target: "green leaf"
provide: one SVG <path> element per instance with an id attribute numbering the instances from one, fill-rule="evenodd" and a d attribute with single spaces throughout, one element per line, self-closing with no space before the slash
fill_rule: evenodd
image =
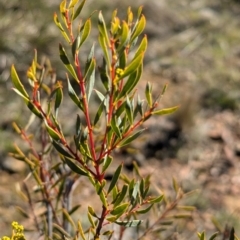
<path id="1" fill-rule="evenodd" d="M 70 0 L 68 7 L 69 8 L 74 8 L 74 7 L 78 2 L 80 0 Z"/>
<path id="2" fill-rule="evenodd" d="M 53 222 L 53 225 L 52 223 L 55 232 L 55 230 L 56 230 L 64 236 L 69 238 L 70 236 L 62 227 L 57 224 Z"/>
<path id="3" fill-rule="evenodd" d="M 78 34 L 74 41 L 72 45 L 72 55 L 74 59 L 75 57 L 75 53 L 76 55 L 80 47 L 80 43 L 81 39 L 80 34 L 79 32 Z"/>
<path id="4" fill-rule="evenodd" d="M 119 58 L 119 68 L 121 69 L 125 69 L 127 62 L 127 51 L 125 50 L 120 54 L 118 55 L 120 55 Z"/>
<path id="5" fill-rule="evenodd" d="M 98 195 L 100 195 L 103 190 L 103 188 L 104 188 L 106 184 L 106 180 L 104 180 L 100 183 L 99 181 L 95 181 L 95 184 L 94 185 L 96 189 Z"/>
<path id="6" fill-rule="evenodd" d="M 92 226 L 92 228 L 96 229 L 95 228 L 95 224 L 93 220 L 92 216 L 88 211 L 88 217 L 89 221 Z"/>
<path id="7" fill-rule="evenodd" d="M 198 233 L 199 240 L 205 240 L 205 232 L 201 232 L 203 233 Z"/>
<path id="8" fill-rule="evenodd" d="M 130 143 L 140 136 L 145 129 L 142 129 L 138 131 L 132 135 L 131 135 L 128 137 L 124 139 L 123 140 L 123 141 L 119 143 L 118 147 L 122 147 Z"/>
<path id="9" fill-rule="evenodd" d="M 119 50 L 124 46 L 125 46 L 129 38 L 129 31 L 130 33 L 128 25 L 125 20 L 124 22 L 123 20 L 121 28 L 122 32 L 121 30 L 121 36 L 120 45 L 118 46 L 118 50 Z"/>
<path id="10" fill-rule="evenodd" d="M 134 59 L 144 52 L 146 51 L 148 42 L 147 41 L 147 36 L 145 35 L 142 40 L 134 56 Z"/>
<path id="11" fill-rule="evenodd" d="M 119 217 L 125 212 L 129 205 L 129 203 L 124 203 L 116 207 L 114 207 L 114 208 L 110 213 L 115 216 L 117 215 Z"/>
<path id="12" fill-rule="evenodd" d="M 81 119 L 79 115 L 77 113 L 76 127 L 76 135 L 79 136 L 81 135 L 82 127 Z"/>
<path id="13" fill-rule="evenodd" d="M 100 33 L 105 40 L 108 47 L 109 45 L 110 47 L 110 43 L 106 27 L 105 21 L 101 11 L 99 11 L 98 20 L 98 28 Z"/>
<path id="14" fill-rule="evenodd" d="M 87 78 L 88 80 L 90 76 L 91 75 L 93 70 L 95 67 L 96 62 L 94 58 L 94 55 L 95 45 L 93 44 L 90 50 L 90 52 L 87 59 L 85 66 L 84 78 L 84 82 Z"/>
<path id="15" fill-rule="evenodd" d="M 97 126 L 96 125 L 101 117 L 104 109 L 104 104 L 105 100 L 103 100 L 99 106 L 98 110 L 95 116 L 93 126 Z"/>
<path id="16" fill-rule="evenodd" d="M 164 115 L 174 113 L 179 107 L 180 106 L 176 106 L 174 107 L 162 109 L 155 111 L 152 112 L 153 115 Z"/>
<path id="17" fill-rule="evenodd" d="M 62 102 L 63 96 L 63 92 L 61 86 L 59 86 L 56 90 L 55 106 L 55 112 L 57 118 L 59 108 Z"/>
<path id="18" fill-rule="evenodd" d="M 112 223 L 114 223 L 117 219 L 119 217 L 115 216 L 109 216 L 111 217 L 107 217 L 106 220 Z"/>
<path id="19" fill-rule="evenodd" d="M 101 80 L 106 90 L 109 91 L 111 82 L 110 78 L 108 74 L 107 68 L 107 64 L 105 58 L 103 58 L 103 62 L 101 67 L 98 67 L 98 68 L 100 75 Z"/>
<path id="20" fill-rule="evenodd" d="M 122 135 L 117 122 L 116 119 L 115 115 L 114 117 L 113 115 L 111 122 L 111 127 L 112 129 L 119 139 L 123 138 L 122 137 Z"/>
<path id="21" fill-rule="evenodd" d="M 141 179 L 139 187 L 141 197 L 144 199 L 145 198 L 144 194 L 145 190 L 145 180 L 143 179 Z"/>
<path id="22" fill-rule="evenodd" d="M 196 207 L 192 206 L 177 206 L 177 209 L 179 209 L 187 211 L 193 211 L 197 208 Z"/>
<path id="23" fill-rule="evenodd" d="M 143 67 L 142 63 L 135 72 L 131 73 L 127 81 L 126 80 L 126 84 L 123 87 L 123 88 L 120 93 L 118 97 L 118 99 L 120 99 L 128 94 L 132 91 L 139 81 L 142 74 Z"/>
<path id="24" fill-rule="evenodd" d="M 160 195 L 159 197 L 152 198 L 152 199 L 147 202 L 149 203 L 160 203 L 163 199 L 164 195 Z"/>
<path id="25" fill-rule="evenodd" d="M 18 206 L 14 207 L 18 210 L 16 211 L 20 211 L 18 212 L 25 218 L 29 219 L 30 218 L 27 212 L 20 207 Z"/>
<path id="26" fill-rule="evenodd" d="M 49 135 L 52 139 L 56 141 L 60 141 L 62 137 L 63 136 L 60 136 L 58 132 L 56 132 L 53 128 L 49 126 L 46 120 L 44 120 L 47 131 Z"/>
<path id="27" fill-rule="evenodd" d="M 56 13 L 54 13 L 54 21 L 56 25 L 60 30 L 63 36 L 68 43 L 70 43 L 71 42 L 66 32 L 60 22 Z"/>
<path id="28" fill-rule="evenodd" d="M 132 61 L 130 63 L 124 70 L 122 74 L 121 75 L 119 80 L 120 80 L 129 75 L 138 69 L 140 65 L 141 65 L 143 61 L 144 53 L 141 54 Z"/>
<path id="29" fill-rule="evenodd" d="M 139 189 L 139 182 L 137 181 L 134 185 L 133 189 L 130 195 L 131 199 L 131 203 L 133 206 L 138 197 Z"/>
<path id="30" fill-rule="evenodd" d="M 85 41 L 88 37 L 91 31 L 91 19 L 89 18 L 84 24 L 82 30 L 81 40 L 80 45 L 81 46 Z"/>
<path id="31" fill-rule="evenodd" d="M 86 83 L 86 91 L 87 97 L 88 103 L 92 94 L 95 82 L 95 73 L 96 61 L 92 56 L 94 53 L 94 44 L 91 49 L 90 54 L 88 60 L 86 64 L 85 71 L 84 80 Z"/>
<path id="32" fill-rule="evenodd" d="M 137 210 L 136 213 L 139 214 L 144 214 L 148 212 L 149 212 L 153 205 L 152 203 L 151 205 L 144 209 Z"/>
<path id="33" fill-rule="evenodd" d="M 152 102 L 152 87 L 150 83 L 148 82 L 147 82 L 145 90 L 145 96 L 149 107 L 151 108 L 153 103 Z"/>
<path id="34" fill-rule="evenodd" d="M 78 78 L 75 71 L 73 67 L 70 63 L 69 59 L 68 58 L 65 50 L 61 44 L 59 44 L 59 48 L 60 58 L 67 69 L 74 79 L 78 82 L 79 82 Z"/>
<path id="35" fill-rule="evenodd" d="M 11 78 L 13 83 L 15 87 L 25 98 L 29 99 L 29 96 L 26 91 L 20 80 L 16 71 L 14 65 L 12 65 L 11 70 Z"/>
<path id="36" fill-rule="evenodd" d="M 123 165 L 124 164 L 120 164 L 119 166 L 114 173 L 110 184 L 109 186 L 108 193 L 110 193 L 115 185 L 116 185 L 117 182 L 121 173 L 121 172 Z"/>
<path id="37" fill-rule="evenodd" d="M 64 217 L 72 226 L 74 231 L 76 230 L 76 226 L 74 221 L 70 215 L 64 207 L 62 210 Z"/>
<path id="38" fill-rule="evenodd" d="M 89 212 L 92 216 L 97 218 L 97 216 L 94 210 L 91 206 L 88 206 L 88 214 Z"/>
<path id="39" fill-rule="evenodd" d="M 86 240 L 83 229 L 82 228 L 81 222 L 79 220 L 78 222 L 78 231 L 83 240 Z"/>
<path id="40" fill-rule="evenodd" d="M 108 231 L 103 232 L 102 235 L 107 236 L 109 236 L 108 240 L 109 239 L 111 239 L 111 237 L 114 232 L 115 231 L 106 230 Z"/>
<path id="41" fill-rule="evenodd" d="M 119 194 L 118 187 L 115 185 L 112 191 L 112 199 L 116 199 Z"/>
<path id="42" fill-rule="evenodd" d="M 83 106 L 80 100 L 74 90 L 71 84 L 69 79 L 67 77 L 68 87 L 68 93 L 70 97 L 77 106 L 83 111 Z"/>
<path id="43" fill-rule="evenodd" d="M 106 41 L 103 36 L 102 34 L 99 34 L 98 40 L 102 50 L 103 50 L 104 55 L 105 59 L 106 62 L 109 69 L 110 69 L 110 64 L 111 66 L 110 61 L 110 59 L 107 45 Z"/>
<path id="44" fill-rule="evenodd" d="M 113 159 L 111 156 L 107 156 L 104 160 L 102 169 L 102 173 L 104 173 L 108 168 L 111 164 Z"/>
<path id="45" fill-rule="evenodd" d="M 128 118 L 130 124 L 132 125 L 133 123 L 133 108 L 131 103 L 127 95 L 126 102 L 126 106 L 125 108 L 126 114 Z"/>
<path id="46" fill-rule="evenodd" d="M 66 157 L 72 158 L 73 156 L 67 152 L 66 148 L 61 144 L 54 140 L 52 140 L 52 144 L 57 151 L 61 154 Z"/>
<path id="47" fill-rule="evenodd" d="M 146 25 L 146 20 L 144 16 L 145 15 L 142 15 L 139 20 L 139 21 L 136 22 L 136 25 L 130 39 L 130 43 L 133 43 L 136 38 L 142 33 Z"/>
<path id="48" fill-rule="evenodd" d="M 80 4 L 72 16 L 72 20 L 76 19 L 80 14 L 84 5 L 86 1 L 87 0 L 82 0 L 81 4 Z"/>
<path id="49" fill-rule="evenodd" d="M 219 233 L 217 232 L 213 234 L 209 239 L 209 240 L 213 240 L 217 237 Z M 234 237 L 233 240 L 235 239 Z M 233 236 L 234 236 L 234 235 L 233 234 Z M 229 240 L 230 240 L 230 239 L 229 238 Z"/>
<path id="50" fill-rule="evenodd" d="M 81 205 L 79 204 L 75 206 L 70 210 L 69 210 L 68 214 L 69 212 L 69 215 L 71 215 L 81 207 Z"/>
<path id="51" fill-rule="evenodd" d="M 123 200 L 126 195 L 126 194 L 128 190 L 128 185 L 126 184 L 124 184 L 122 189 L 118 195 L 116 199 L 115 198 L 113 202 L 114 206 L 114 207 L 118 206 Z"/>
<path id="52" fill-rule="evenodd" d="M 142 4 L 138 9 L 138 11 L 137 15 L 138 19 L 140 18 L 142 13 L 143 8 Z"/>
<path id="53" fill-rule="evenodd" d="M 107 200 L 103 191 L 102 191 L 99 196 L 100 196 L 101 201 L 102 203 L 105 207 L 106 209 L 108 206 Z"/>
<path id="54" fill-rule="evenodd" d="M 105 100 L 105 96 L 99 91 L 96 89 L 94 90 L 102 103 L 103 100 Z"/>
<path id="55" fill-rule="evenodd" d="M 88 176 L 88 173 L 82 168 L 75 163 L 74 164 L 74 159 L 73 159 L 69 157 L 65 157 L 64 160 L 68 166 L 69 166 L 72 171 L 80 175 L 87 176 Z"/>
<path id="56" fill-rule="evenodd" d="M 116 224 L 127 227 L 136 227 L 140 225 L 143 221 L 141 220 L 133 220 L 129 221 L 115 221 Z"/>
<path id="57" fill-rule="evenodd" d="M 17 93 L 17 94 L 23 98 L 26 104 L 27 104 L 31 101 L 21 93 L 18 89 L 14 88 L 11 89 Z"/>
<path id="58" fill-rule="evenodd" d="M 118 120 L 122 113 L 125 113 L 125 109 L 126 103 L 124 100 L 119 107 L 118 105 L 118 108 L 116 112 L 115 116 L 118 117 Z M 119 123 L 119 129 L 120 127 L 121 123 L 120 125 Z M 122 123 L 122 120 L 121 121 Z"/>
<path id="59" fill-rule="evenodd" d="M 169 84 L 165 84 L 162 91 L 161 95 L 163 96 L 165 93 L 167 89 L 168 85 Z"/>

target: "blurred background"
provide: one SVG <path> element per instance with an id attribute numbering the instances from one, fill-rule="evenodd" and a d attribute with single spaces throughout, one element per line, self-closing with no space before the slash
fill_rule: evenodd
<path id="1" fill-rule="evenodd" d="M 139 89 L 144 89 L 146 82 L 150 81 L 154 86 L 154 94 L 158 94 L 165 83 L 169 83 L 169 88 L 164 98 L 161 106 L 168 107 L 178 104 L 182 105 L 180 110 L 172 116 L 153 119 L 146 123 L 148 130 L 143 141 L 139 140 L 134 147 L 142 150 L 133 155 L 127 151 L 123 153 L 129 162 L 125 165 L 130 165 L 134 159 L 147 171 L 153 171 L 153 181 L 164 189 L 170 189 L 172 176 L 180 181 L 184 190 L 199 189 L 198 193 L 190 199 L 188 204 L 196 205 L 198 209 L 194 216 L 194 221 L 178 231 L 188 230 L 188 239 L 195 238 L 195 232 L 205 229 L 210 233 L 224 229 L 226 225 L 235 227 L 240 236 L 240 200 L 240 110 L 240 2 L 236 0 L 144 0 L 100 1 L 88 0 L 81 17 L 86 18 L 94 9 L 102 10 L 107 22 L 111 16 L 111 12 L 117 8 L 120 16 L 125 17 L 127 7 L 131 5 L 135 14 L 139 5 L 145 6 L 143 12 L 147 19 L 147 26 L 145 32 L 148 36 L 149 44 L 145 59 L 145 69 Z M 23 164 L 14 160 L 8 156 L 8 152 L 12 150 L 14 143 L 21 144 L 21 140 L 12 128 L 12 121 L 25 125 L 29 119 L 29 114 L 21 100 L 11 91 L 12 84 L 10 78 L 10 65 L 14 64 L 23 82 L 27 82 L 26 73 L 34 54 L 34 49 L 38 49 L 38 58 L 49 57 L 56 71 L 58 78 L 64 80 L 64 68 L 59 59 L 58 48 L 58 42 L 64 42 L 59 31 L 53 22 L 53 13 L 58 11 L 59 0 L 40 0 L 36 1 L 26 0 L 0 0 L 0 160 L 0 229 L 4 231 L 12 220 L 21 220 L 14 207 L 20 201 L 14 192 L 15 183 L 22 179 L 25 168 Z M 86 55 L 89 48 L 95 40 L 97 32 L 94 26 L 91 36 L 85 47 Z M 71 128 L 72 124 L 71 120 L 66 119 L 66 131 Z M 71 114 L 75 117 L 76 113 L 70 107 Z M 96 22 L 97 12 L 92 18 Z M 65 107 L 69 103 L 65 96 Z M 82 61 L 86 56 L 83 50 Z"/>

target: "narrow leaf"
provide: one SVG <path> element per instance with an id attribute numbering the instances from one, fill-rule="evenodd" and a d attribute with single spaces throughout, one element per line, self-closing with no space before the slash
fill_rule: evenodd
<path id="1" fill-rule="evenodd" d="M 129 203 L 124 203 L 116 207 L 114 207 L 114 208 L 110 213 L 115 216 L 117 215 L 119 217 L 125 212 L 129 205 Z"/>
<path id="2" fill-rule="evenodd" d="M 73 156 L 67 152 L 67 151 L 63 145 L 54 140 L 53 139 L 52 144 L 57 151 L 61 154 L 66 157 L 72 158 Z"/>
<path id="3" fill-rule="evenodd" d="M 120 45 L 118 47 L 119 51 L 123 46 L 125 46 L 129 37 L 129 31 L 130 33 L 128 25 L 125 20 L 124 22 L 123 20 L 121 28 L 122 29 L 121 36 Z"/>
<path id="4" fill-rule="evenodd" d="M 67 77 L 68 87 L 68 93 L 70 97 L 77 106 L 82 110 L 83 110 L 83 107 L 81 102 L 79 98 L 75 92 L 71 84 L 69 79 Z"/>
<path id="5" fill-rule="evenodd" d="M 209 239 L 209 240 L 213 240 L 217 237 L 219 233 L 217 232 L 213 234 Z M 234 240 L 234 238 L 232 239 Z M 230 239 L 229 238 L 229 240 L 230 240 Z"/>
<path id="6" fill-rule="evenodd" d="M 82 0 L 81 4 L 80 4 L 74 13 L 72 17 L 72 20 L 76 19 L 79 15 L 81 12 L 84 5 L 86 1 L 87 0 Z"/>
<path id="7" fill-rule="evenodd" d="M 82 222 L 78 221 L 78 231 L 83 240 L 86 240 L 82 227 L 81 223 Z"/>
<path id="8" fill-rule="evenodd" d="M 72 171 L 80 175 L 86 176 L 88 175 L 86 171 L 75 163 L 74 164 L 74 160 L 72 158 L 66 157 L 65 156 L 64 160 L 68 166 L 69 166 Z"/>
<path id="9" fill-rule="evenodd" d="M 18 206 L 16 206 L 17 211 L 19 211 L 19 212 L 24 218 L 28 218 L 29 219 L 30 218 L 27 212 L 20 207 Z"/>
<path id="10" fill-rule="evenodd" d="M 104 56 L 108 67 L 110 70 L 110 59 L 107 45 L 106 41 L 103 36 L 102 34 L 99 34 L 98 40 L 102 50 L 103 50 Z"/>
<path id="11" fill-rule="evenodd" d="M 74 8 L 74 7 L 78 2 L 80 0 L 71 0 L 69 3 L 68 8 Z"/>
<path id="12" fill-rule="evenodd" d="M 74 221 L 67 211 L 67 210 L 63 208 L 63 210 L 62 208 L 63 214 L 65 218 L 72 226 L 75 232 L 76 229 L 76 226 Z"/>
<path id="13" fill-rule="evenodd" d="M 79 204 L 75 206 L 70 210 L 69 211 L 69 215 L 71 215 L 81 207 L 81 205 Z"/>
<path id="14" fill-rule="evenodd" d="M 29 99 L 29 96 L 26 91 L 20 80 L 16 71 L 14 65 L 12 65 L 11 70 L 11 78 L 13 83 L 15 87 L 22 95 L 28 99 Z"/>
<path id="15" fill-rule="evenodd" d="M 75 71 L 73 67 L 70 63 L 70 62 L 68 58 L 65 50 L 61 44 L 59 44 L 59 48 L 60 58 L 69 72 L 76 81 L 79 82 L 78 78 Z"/>
<path id="16" fill-rule="evenodd" d="M 152 106 L 152 87 L 150 83 L 148 82 L 147 82 L 145 90 L 145 96 L 149 107 L 151 108 Z"/>
<path id="17" fill-rule="evenodd" d="M 160 195 L 160 196 L 152 199 L 147 202 L 149 203 L 160 203 L 163 199 L 164 195 Z"/>
<path id="18" fill-rule="evenodd" d="M 141 54 L 132 61 L 130 63 L 124 70 L 122 74 L 121 75 L 121 79 L 122 79 L 127 76 L 129 75 L 138 69 L 138 68 L 142 63 L 143 61 L 144 53 Z"/>
<path id="19" fill-rule="evenodd" d="M 174 113 L 179 107 L 180 106 L 176 106 L 174 107 L 162 109 L 155 111 L 152 112 L 153 115 L 164 115 Z"/>
<path id="20" fill-rule="evenodd" d="M 113 188 L 116 184 L 118 180 L 121 173 L 121 172 L 123 165 L 122 163 L 120 166 L 119 164 L 119 166 L 116 170 L 113 176 L 109 187 L 108 192 L 109 193 L 111 192 Z"/>
<path id="21" fill-rule="evenodd" d="M 80 34 L 79 32 L 78 34 L 74 41 L 72 45 L 72 49 L 71 47 L 72 51 L 72 55 L 74 59 L 75 57 L 75 53 L 76 55 L 80 47 L 80 43 L 81 39 Z"/>
<path id="22" fill-rule="evenodd" d="M 117 122 L 116 119 L 116 118 L 114 115 L 111 122 L 111 127 L 112 129 L 119 139 L 123 138 L 122 137 L 122 135 Z"/>
<path id="23" fill-rule="evenodd" d="M 60 136 L 58 132 L 53 129 L 53 128 L 49 126 L 46 120 L 45 121 L 44 120 L 47 131 L 49 135 L 53 140 L 57 141 L 61 140 L 62 136 Z"/>
<path id="24" fill-rule="evenodd" d="M 107 64 L 105 58 L 103 58 L 103 61 L 102 66 L 98 67 L 98 68 L 100 75 L 101 80 L 106 90 L 108 91 L 110 88 L 111 81 L 109 76 L 108 73 L 107 68 Z"/>
<path id="25" fill-rule="evenodd" d="M 98 27 L 99 31 L 106 42 L 107 46 L 110 46 L 110 43 L 106 27 L 105 21 L 101 11 L 100 10 L 98 17 Z"/>
<path id="26" fill-rule="evenodd" d="M 128 185 L 126 184 L 124 184 L 122 189 L 117 198 L 116 197 L 116 201 L 115 199 L 113 203 L 114 205 L 114 207 L 118 206 L 123 200 L 126 195 L 126 194 L 128 190 Z"/>
<path id="27" fill-rule="evenodd" d="M 133 220 L 129 221 L 115 221 L 116 224 L 127 227 L 136 227 L 140 225 L 143 221 L 141 220 Z"/>
<path id="28" fill-rule="evenodd" d="M 111 164 L 113 159 L 111 156 L 107 156 L 104 160 L 103 166 L 102 169 L 103 174 L 108 168 Z"/>
<path id="29" fill-rule="evenodd" d="M 142 40 L 134 56 L 134 59 L 144 52 L 146 51 L 147 47 L 147 42 L 148 44 L 147 40 L 147 36 L 145 35 Z"/>
<path id="30" fill-rule="evenodd" d="M 122 147 L 130 143 L 140 136 L 145 129 L 142 129 L 138 131 L 132 135 L 130 135 L 130 136 L 126 138 L 121 142 L 120 143 L 118 146 L 118 147 Z"/>
<path id="31" fill-rule="evenodd" d="M 104 109 L 104 104 L 105 100 L 103 100 L 100 105 L 94 119 L 94 123 L 93 126 L 97 126 L 96 125 L 101 117 Z"/>
<path id="32" fill-rule="evenodd" d="M 131 92 L 137 84 L 139 81 L 142 74 L 143 67 L 142 63 L 135 72 L 131 73 L 126 83 L 120 93 L 118 97 L 118 99 L 119 99 L 125 96 Z"/>
<path id="33" fill-rule="evenodd" d="M 88 37 L 91 31 L 91 19 L 87 19 L 87 20 L 84 25 L 82 29 L 82 33 L 81 37 L 80 46 L 83 44 Z"/>
<path id="34" fill-rule="evenodd" d="M 97 218 L 97 216 L 94 210 L 91 206 L 88 206 L 88 214 L 89 212 L 92 216 Z"/>
<path id="35" fill-rule="evenodd" d="M 150 211 L 151 207 L 152 209 L 153 204 L 151 204 L 151 205 L 144 209 L 137 210 L 136 213 L 140 214 L 144 214 Z"/>
<path id="36" fill-rule="evenodd" d="M 136 38 L 142 33 L 146 25 L 146 20 L 144 16 L 145 15 L 142 15 L 139 20 L 136 24 L 136 26 L 132 34 L 130 39 L 130 43 L 133 43 Z"/>
<path id="37" fill-rule="evenodd" d="M 57 118 L 59 108 L 62 102 L 63 98 L 63 93 L 62 88 L 60 82 L 59 85 L 57 89 L 56 90 L 55 106 L 55 112 Z"/>
<path id="38" fill-rule="evenodd" d="M 56 13 L 54 13 L 54 21 L 56 25 L 60 30 L 63 36 L 68 43 L 70 43 L 70 40 L 66 32 L 60 22 Z"/>

